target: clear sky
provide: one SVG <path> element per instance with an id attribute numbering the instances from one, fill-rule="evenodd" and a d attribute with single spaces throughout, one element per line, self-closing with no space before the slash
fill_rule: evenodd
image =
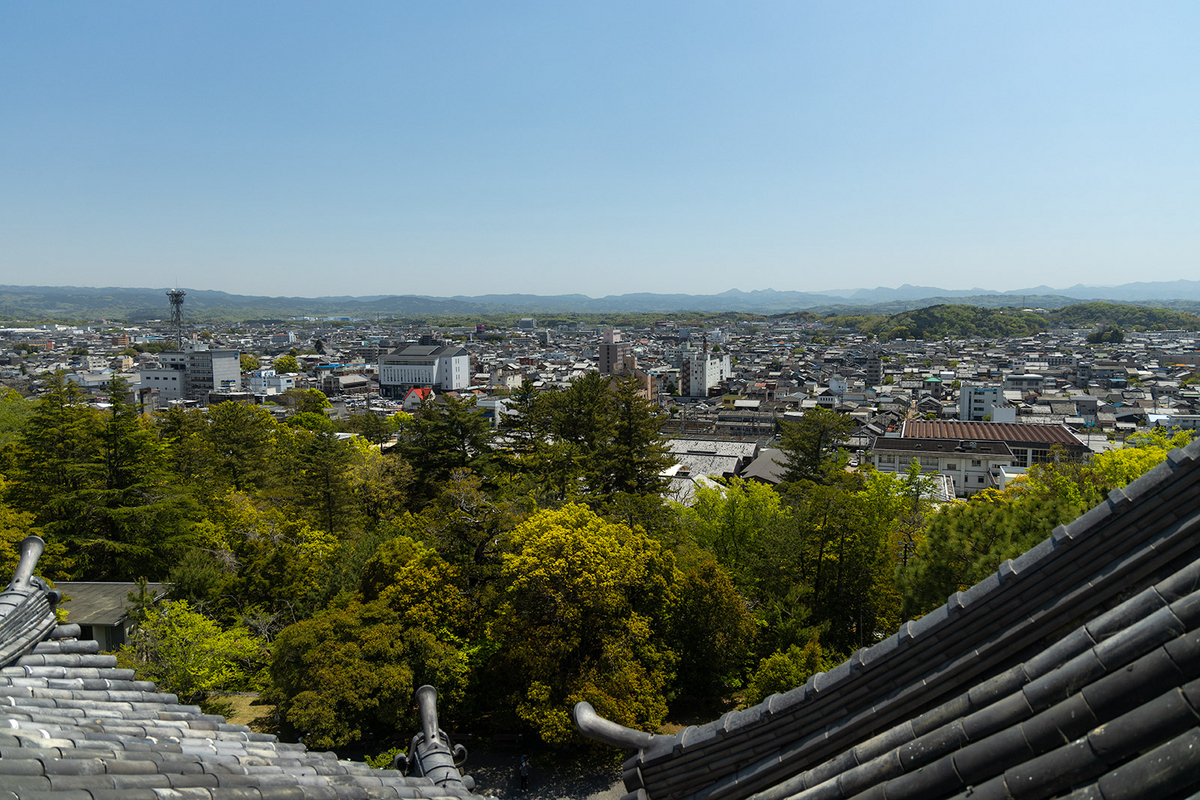
<path id="1" fill-rule="evenodd" d="M 1178 2 L 646 2 L 369 2 L 0 2 L 0 284 L 178 286 L 270 295 L 713 292 L 735 289 L 818 290 L 912 284 L 999 289 L 1200 277 L 1200 2 Z"/>

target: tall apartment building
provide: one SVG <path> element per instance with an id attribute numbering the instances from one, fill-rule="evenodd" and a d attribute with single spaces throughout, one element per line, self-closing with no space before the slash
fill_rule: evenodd
<path id="1" fill-rule="evenodd" d="M 609 375 L 618 374 L 636 368 L 636 360 L 633 355 L 631 342 L 621 341 L 621 331 L 610 329 L 603 332 L 599 352 L 599 370 L 601 374 Z"/>
<path id="2" fill-rule="evenodd" d="M 707 397 L 711 390 L 731 375 L 731 362 L 729 356 L 718 353 L 711 353 L 706 346 L 699 350 L 690 350 L 682 360 L 680 371 L 679 391 L 681 396 L 692 397 Z"/>
<path id="3" fill-rule="evenodd" d="M 883 378 L 883 363 L 881 359 L 877 357 L 867 359 L 864 370 L 865 374 L 865 380 L 868 386 L 877 386 L 882 384 Z"/>
<path id="4" fill-rule="evenodd" d="M 617 376 L 632 376 L 638 383 L 638 394 L 646 400 L 652 400 L 658 391 L 658 381 L 655 376 L 638 368 L 637 359 L 632 350 L 632 343 L 621 340 L 620 330 L 611 329 L 603 332 L 599 352 L 599 373 L 610 376 L 610 385 Z"/>
<path id="5" fill-rule="evenodd" d="M 1016 422 L 1016 409 L 1008 405 L 1004 399 L 1001 387 L 992 385 L 963 384 L 960 389 L 959 404 L 959 420 L 966 422 L 986 421 L 999 422 Z"/>
<path id="6" fill-rule="evenodd" d="M 236 350 L 229 349 L 211 350 L 203 344 L 185 347 L 183 351 L 166 351 L 159 355 L 160 369 L 141 371 L 141 383 L 143 388 L 156 389 L 162 401 L 187 400 L 203 403 L 207 402 L 209 392 L 218 390 L 235 391 L 241 389 L 240 353 Z"/>
<path id="7" fill-rule="evenodd" d="M 380 357 L 379 376 L 380 393 L 388 397 L 404 397 L 408 389 L 418 387 L 435 387 L 445 390 L 456 390 L 466 388 L 470 380 L 470 360 L 466 350 L 459 346 L 411 345 Z"/>

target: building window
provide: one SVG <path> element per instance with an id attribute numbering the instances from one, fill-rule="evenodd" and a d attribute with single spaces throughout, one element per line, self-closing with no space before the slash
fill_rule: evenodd
<path id="1" fill-rule="evenodd" d="M 971 459 L 971 467 L 982 467 L 982 460 L 978 459 Z"/>
<path id="2" fill-rule="evenodd" d="M 978 475 L 978 483 L 982 485 L 985 481 L 985 480 L 984 476 L 980 475 L 979 477 Z"/>
<path id="3" fill-rule="evenodd" d="M 946 462 L 945 469 L 947 470 L 954 471 L 958 471 L 958 462 L 954 461 Z"/>

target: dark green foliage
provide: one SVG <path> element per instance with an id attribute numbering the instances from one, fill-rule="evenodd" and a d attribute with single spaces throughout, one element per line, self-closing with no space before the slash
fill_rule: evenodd
<path id="1" fill-rule="evenodd" d="M 647 401 L 637 394 L 638 384 L 634 378 L 620 378 L 616 382 L 609 400 L 611 419 L 610 437 L 599 453 L 600 476 L 593 487 L 603 494 L 610 495 L 621 493 L 640 496 L 659 495 L 665 487 L 666 481 L 661 474 L 671 463 L 661 432 L 662 421 Z"/>
<path id="2" fill-rule="evenodd" d="M 16 448 L 17 467 L 9 494 L 18 508 L 30 512 L 49 537 L 66 545 L 75 560 L 76 578 L 126 580 L 140 576 L 165 577 L 173 554 L 188 543 L 195 509 L 190 497 L 178 491 L 169 479 L 167 455 L 155 435 L 126 400 L 127 384 L 116 378 L 110 387 L 111 407 L 104 413 L 84 404 L 78 389 L 60 374 L 51 377 L 49 392 L 37 405 Z"/>
<path id="3" fill-rule="evenodd" d="M 629 377 L 612 379 L 593 372 L 574 380 L 565 391 L 538 395 L 532 402 L 523 397 L 518 406 L 521 413 L 514 425 L 525 453 L 519 456 L 537 470 L 529 476 L 536 480 L 542 493 L 556 500 L 582 496 L 603 502 L 620 495 L 656 496 L 665 484 L 660 473 L 671 464 L 661 433 L 662 420 L 649 403 L 637 394 L 637 382 Z"/>
<path id="4" fill-rule="evenodd" d="M 807 410 L 799 421 L 781 421 L 781 447 L 786 457 L 786 481 L 802 481 L 832 482 L 836 477 L 835 473 L 841 469 L 841 465 L 836 457 L 839 449 L 849 438 L 854 429 L 854 420 L 848 416 L 817 407 Z"/>
<path id="5" fill-rule="evenodd" d="M 1004 559 L 1015 557 L 1047 537 L 1056 525 L 1070 521 L 1082 510 L 1067 498 L 1052 496 L 1024 495 L 996 495 L 982 493 L 967 503 L 954 505 L 931 517 L 925 529 L 924 538 L 907 568 L 900 570 L 899 581 L 904 599 L 902 612 L 905 617 L 918 616 L 942 604 L 951 593 L 968 588 L 997 570 Z"/>
<path id="6" fill-rule="evenodd" d="M 676 685 L 678 692 L 697 697 L 720 697 L 739 685 L 751 650 L 757 628 L 754 616 L 730 579 L 728 573 L 715 562 L 707 561 L 686 571 L 677 585 L 670 623 L 670 643 L 678 658 Z"/>
<path id="7" fill-rule="evenodd" d="M 401 457 L 413 467 L 414 473 L 413 493 L 418 502 L 429 502 L 441 492 L 455 469 L 470 469 L 480 475 L 489 476 L 492 469 L 491 425 L 474 406 L 474 401 L 467 402 L 448 396 L 443 402 L 428 402 L 423 404 L 399 433 L 398 448 Z"/>
<path id="8" fill-rule="evenodd" d="M 306 431 L 299 432 L 295 476 L 295 484 L 300 505 L 306 509 L 314 522 L 328 534 L 334 534 L 345 530 L 353 521 L 353 499 L 351 478 L 349 468 L 354 459 L 353 446 L 326 429 L 314 432 Z"/>
<path id="9" fill-rule="evenodd" d="M 974 305 L 956 304 L 943 304 L 891 314 L 848 314 L 829 316 L 825 321 L 832 326 L 850 328 L 877 336 L 881 339 L 925 338 L 992 338 L 1029 336 L 1051 327 L 1093 327 L 1144 330 L 1200 330 L 1200 317 L 1193 313 L 1142 306 L 1099 302 L 1073 304 L 1043 313 L 1028 312 L 1015 308 L 983 308 Z"/>
<path id="10" fill-rule="evenodd" d="M 244 405 L 240 403 L 226 402 L 209 408 L 205 416 L 207 423 L 202 434 L 213 454 L 213 471 L 217 478 L 236 491 L 243 491 L 264 486 L 272 456 L 272 446 L 275 424 L 270 414 L 260 407 Z"/>
<path id="11" fill-rule="evenodd" d="M 1119 328 L 1114 325 L 1109 325 L 1090 334 L 1086 337 L 1088 342 L 1092 344 L 1109 343 L 1119 343 L 1124 341 L 1125 337 L 1124 332 Z"/>
<path id="12" fill-rule="evenodd" d="M 358 434 L 373 444 L 379 445 L 391 438 L 397 428 L 391 417 L 385 417 L 378 414 L 367 412 L 369 413 L 355 414 L 351 415 L 348 425 L 349 430 Z"/>

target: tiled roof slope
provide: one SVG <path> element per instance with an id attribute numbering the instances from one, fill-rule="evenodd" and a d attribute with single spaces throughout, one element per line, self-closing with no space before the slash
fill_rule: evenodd
<path id="1" fill-rule="evenodd" d="M 921 420 L 908 420 L 903 424 L 902 438 L 925 438 L 999 441 L 1051 445 L 1058 444 L 1072 448 L 1079 448 L 1083 444 L 1067 427 L 1060 425 L 1038 425 L 981 421 Z"/>
<path id="2" fill-rule="evenodd" d="M 153 683 L 134 680 L 133 670 L 117 669 L 115 656 L 99 653 L 96 641 L 78 641 L 79 625 L 54 625 L 53 602 L 57 599 L 38 578 L 25 578 L 34 588 L 24 594 L 12 582 L 0 597 L 0 653 L 6 654 L 0 673 L 0 800 L 333 800 L 372 800 L 376 798 L 475 798 L 453 765 L 428 772 L 435 778 L 406 776 L 397 770 L 375 770 L 362 763 L 338 760 L 332 753 L 314 752 L 201 712 L 197 706 L 179 704 L 175 695 L 159 692 Z M 26 622 L 9 626 L 13 612 Z"/>
<path id="3" fill-rule="evenodd" d="M 625 786 L 640 800 L 832 799 L 1043 798 L 1094 800 L 1150 796 L 1159 800 L 1192 795 L 1200 783 L 1200 441 L 1171 453 L 1166 461 L 1015 560 L 1003 562 L 998 572 L 875 646 L 856 652 L 847 662 L 791 691 L 673 736 L 639 734 L 595 717 L 589 705 L 577 706 L 576 719 L 585 734 L 636 751 L 625 765 Z"/>

